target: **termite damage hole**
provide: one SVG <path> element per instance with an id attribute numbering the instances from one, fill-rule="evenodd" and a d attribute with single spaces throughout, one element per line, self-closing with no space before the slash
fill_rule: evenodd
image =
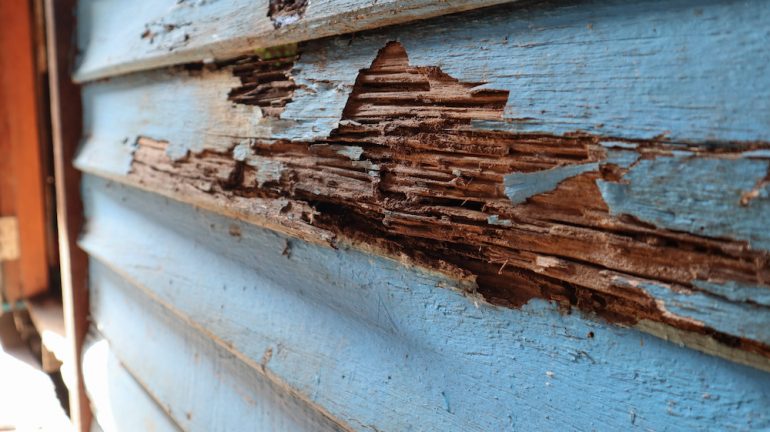
<path id="1" fill-rule="evenodd" d="M 303 16 L 309 0 L 270 0 L 269 5 L 268 17 L 272 20 L 273 24 L 276 29 L 299 21 Z"/>

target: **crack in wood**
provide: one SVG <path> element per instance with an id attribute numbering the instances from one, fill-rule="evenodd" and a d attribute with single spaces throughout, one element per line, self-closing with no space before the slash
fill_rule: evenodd
<path id="1" fill-rule="evenodd" d="M 493 304 L 516 307 L 538 297 L 600 315 L 611 321 L 626 324 L 651 321 L 711 337 L 725 345 L 770 357 L 770 343 L 739 336 L 671 311 L 645 287 L 660 287 L 681 295 L 706 294 L 717 301 L 744 304 L 768 312 L 766 305 L 731 300 L 693 281 L 733 281 L 767 287 L 770 282 L 770 253 L 753 249 L 744 241 L 713 238 L 660 228 L 627 215 L 612 216 L 596 181 L 622 183 L 628 170 L 638 161 L 668 156 L 686 150 L 694 157 L 739 158 L 742 152 L 764 147 L 757 143 L 720 150 L 694 146 L 687 147 L 650 140 L 620 140 L 584 134 L 557 135 L 473 130 L 471 120 L 500 120 L 509 92 L 482 88 L 480 83 L 459 82 L 436 67 L 410 67 L 404 47 L 393 41 L 381 50 L 369 69 L 361 70 L 338 127 L 327 139 L 310 142 L 254 140 L 245 156 L 235 158 L 229 153 L 204 151 L 173 162 L 165 153 L 166 142 L 140 138 L 129 177 L 145 187 L 182 193 L 218 207 L 235 207 L 261 214 L 300 238 L 330 242 L 339 236 L 396 257 L 406 255 L 421 265 L 475 281 L 480 295 Z M 291 96 L 288 60 L 282 56 L 277 63 L 248 57 L 232 63 L 243 84 L 228 95 L 234 101 L 269 108 L 276 118 Z M 587 164 L 588 168 L 578 170 L 514 204 L 506 193 L 505 178 L 512 173 L 535 173 Z"/>

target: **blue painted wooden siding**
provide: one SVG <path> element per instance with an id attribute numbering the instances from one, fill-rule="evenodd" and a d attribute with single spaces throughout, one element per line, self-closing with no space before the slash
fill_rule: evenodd
<path id="1" fill-rule="evenodd" d="M 684 151 L 687 147 L 729 150 L 748 143 L 770 143 L 770 2 L 758 0 L 593 1 L 504 6 L 365 33 L 306 42 L 292 73 L 301 87 L 278 119 L 264 117 L 258 107 L 232 104 L 226 95 L 239 81 L 227 71 L 149 70 L 84 84 L 85 136 L 76 164 L 85 174 L 82 191 L 88 220 L 80 244 L 90 254 L 93 343 L 86 351 L 84 367 L 90 395 L 110 394 L 93 402 L 100 426 L 108 432 L 148 421 L 162 430 L 479 430 L 770 430 L 770 374 L 576 312 L 567 315 L 546 301 L 532 301 L 520 309 L 498 308 L 468 294 L 470 283 L 341 244 L 337 250 L 266 229 L 270 224 L 256 206 L 211 208 L 174 190 L 150 190 L 127 179 L 139 136 L 168 142 L 171 156 L 182 157 L 190 151 L 227 149 L 252 139 L 308 139 L 326 137 L 338 124 L 357 75 L 388 41 L 399 40 L 407 50 L 411 65 L 436 66 L 457 79 L 511 92 L 502 120 L 477 122 L 474 127 L 560 134 L 578 130 L 603 136 L 609 161 L 627 169 L 622 182 L 597 184 L 613 215 L 625 214 L 672 230 L 745 241 L 756 250 L 770 250 L 770 196 L 764 183 L 770 163 L 767 149 L 702 157 Z M 769 293 L 766 286 L 694 280 L 693 284 L 715 295 L 685 296 L 653 284 L 644 288 L 675 313 L 754 340 L 770 343 Z M 197 59 L 202 51 L 125 50 L 134 33 L 109 35 L 114 27 L 86 18 L 81 25 L 84 51 L 82 79 Z M 501 186 L 514 203 L 550 190 L 565 179 L 599 167 L 589 163 L 532 174 L 512 173 Z M 684 150 L 645 161 L 627 140 L 655 138 Z M 218 42 L 201 43 L 214 53 L 227 53 L 227 39 L 244 45 L 246 26 L 237 24 Z M 117 22 L 118 3 L 84 2 L 100 10 L 89 12 Z M 741 195 L 755 187 L 757 193 L 748 206 L 739 205 Z M 142 10 L 158 11 L 171 5 L 144 1 Z M 112 415 L 129 403 L 137 416 Z"/>
<path id="2" fill-rule="evenodd" d="M 78 31 L 79 45 L 87 48 L 82 54 L 75 76 L 77 80 L 94 80 L 124 73 L 188 62 L 230 58 L 251 53 L 255 47 L 261 48 L 391 25 L 509 2 L 514 0 L 315 0 L 307 3 L 301 19 L 276 28 L 268 16 L 269 0 L 231 0 L 222 2 L 203 0 L 137 0 L 130 2 L 118 0 L 83 0 L 78 3 Z"/>
<path id="3" fill-rule="evenodd" d="M 518 311 L 477 303 L 460 293 L 456 282 L 357 251 L 316 246 L 127 187 L 88 176 L 84 186 L 90 225 L 81 245 L 96 259 L 91 270 L 97 327 L 110 342 L 117 355 L 146 379 L 146 386 L 187 430 L 212 430 L 245 419 L 256 425 L 269 425 L 259 418 L 257 406 L 297 394 L 353 430 L 616 430 L 634 428 L 641 430 L 758 430 L 770 428 L 770 374 L 676 346 L 661 339 L 594 320 L 577 313 L 565 315 L 554 306 L 537 300 Z M 274 393 L 212 392 L 233 374 L 237 377 L 232 385 L 260 389 L 269 384 Z M 255 399 L 254 411 L 236 409 Z M 216 359 L 213 366 L 204 366 L 207 355 Z M 240 236 L 230 235 L 232 225 L 238 226 Z M 289 258 L 283 253 L 287 243 L 292 244 Z M 270 410 L 275 417 L 284 411 Z"/>

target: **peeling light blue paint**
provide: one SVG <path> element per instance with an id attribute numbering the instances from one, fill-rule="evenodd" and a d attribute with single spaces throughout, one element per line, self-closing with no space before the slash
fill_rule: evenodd
<path id="1" fill-rule="evenodd" d="M 735 302 L 745 302 L 749 301 L 766 306 L 770 306 L 770 291 L 767 287 L 737 282 L 736 281 L 716 282 L 697 280 L 691 281 L 696 287 L 723 297 Z"/>
<path id="2" fill-rule="evenodd" d="M 631 167 L 634 163 L 638 161 L 640 157 L 640 154 L 634 151 L 621 150 L 611 149 L 606 149 L 606 159 L 602 161 L 602 164 L 613 164 L 618 166 L 622 168 L 627 168 Z"/>
<path id="3" fill-rule="evenodd" d="M 233 149 L 233 160 L 244 162 L 249 156 L 253 154 L 252 146 L 255 140 L 249 139 L 240 141 Z"/>
<path id="4" fill-rule="evenodd" d="M 605 136 L 648 139 L 665 134 L 668 140 L 684 142 L 756 140 L 770 140 L 770 96 L 770 52 L 767 48 L 767 28 L 770 21 L 770 3 L 761 0 L 721 1 L 674 0 L 661 7 L 658 1 L 597 0 L 585 2 L 538 3 L 526 6 L 512 5 L 470 13 L 348 37 L 308 43 L 304 50 L 318 57 L 323 52 L 325 75 L 336 81 L 334 74 L 369 66 L 359 52 L 375 52 L 391 39 L 403 43 L 413 66 L 437 66 L 459 81 L 487 83 L 482 87 L 510 91 L 503 121 L 495 123 L 503 130 L 561 133 L 582 130 Z M 344 56 L 353 52 L 353 60 L 348 63 Z"/>
<path id="5" fill-rule="evenodd" d="M 554 190 L 563 181 L 581 174 L 598 169 L 598 163 L 586 163 L 588 164 L 571 165 L 561 166 L 546 170 L 527 173 L 512 173 L 505 176 L 504 181 L 505 193 L 514 205 L 524 203 L 530 197 Z"/>
<path id="6" fill-rule="evenodd" d="M 631 142 L 620 141 L 614 140 L 604 140 L 599 143 L 604 147 L 610 149 L 614 148 L 629 149 L 634 149 L 638 148 L 638 144 Z"/>
<path id="7" fill-rule="evenodd" d="M 741 153 L 742 157 L 751 158 L 770 158 L 770 149 L 761 149 L 757 150 L 748 151 Z"/>
<path id="8" fill-rule="evenodd" d="M 245 137 L 271 137 L 272 127 L 282 127 L 280 122 L 268 121 L 263 118 L 259 107 L 231 104 L 227 100 L 225 88 L 239 86 L 239 81 L 228 71 L 205 72 L 198 76 L 191 76 L 185 73 L 162 70 L 128 76 L 85 86 L 82 93 L 83 107 L 83 129 L 86 142 L 79 151 L 76 162 L 77 166 L 99 166 L 99 170 L 112 174 L 125 175 L 130 169 L 133 149 L 126 144 L 133 145 L 139 136 L 170 143 L 166 151 L 172 159 L 184 158 L 190 151 L 198 152 L 204 149 L 227 151 L 241 143 Z M 206 102 L 215 100 L 221 101 L 220 107 Z M 229 107 L 223 111 L 222 105 Z"/>
<path id="9" fill-rule="evenodd" d="M 601 164 L 613 164 L 623 168 L 628 168 L 639 159 L 640 154 L 634 150 L 638 148 L 638 144 L 634 143 L 614 140 L 604 140 L 599 143 L 605 148 L 606 158 Z"/>
<path id="10" fill-rule="evenodd" d="M 562 314 L 556 305 L 536 300 L 517 310 L 478 304 L 464 295 L 458 281 L 408 268 L 397 262 L 344 247 L 330 249 L 293 239 L 291 256 L 283 256 L 287 237 L 146 193 L 86 176 L 83 188 L 88 226 L 81 244 L 93 257 L 119 275 L 130 275 L 130 288 L 163 304 L 165 309 L 236 355 L 220 358 L 221 371 L 245 360 L 258 367 L 268 348 L 282 347 L 271 356 L 266 376 L 299 391 L 357 430 L 411 430 L 422 429 L 476 431 L 509 429 L 513 421 L 520 430 L 696 430 L 706 426 L 719 430 L 770 429 L 770 374 L 683 348 L 648 335 L 595 320 L 578 313 Z M 122 313 L 116 296 L 114 330 L 145 325 L 130 313 Z M 129 333 L 114 337 L 126 345 L 137 345 Z M 168 385 L 183 384 L 189 377 L 168 378 Z M 236 238 L 227 233 L 234 222 L 242 233 Z M 163 325 L 146 327 L 157 332 L 167 331 Z M 96 314 L 97 325 L 111 315 Z M 94 281 L 97 286 L 109 291 L 110 285 Z"/>
<path id="11" fill-rule="evenodd" d="M 490 215 L 487 219 L 487 223 L 493 225 L 503 226 L 508 227 L 512 226 L 512 221 L 508 219 L 501 219 L 499 215 Z"/>
<path id="12" fill-rule="evenodd" d="M 385 44 L 375 47 L 364 45 L 353 46 L 346 40 L 339 38 L 327 39 L 320 47 L 318 42 L 314 42 L 310 46 L 301 48 L 301 57 L 292 70 L 292 75 L 297 86 L 292 99 L 281 114 L 281 118 L 293 122 L 292 126 L 278 133 L 276 137 L 280 139 L 299 140 L 310 140 L 328 137 L 332 130 L 338 127 L 343 112 L 360 70 L 369 67 L 379 51 Z"/>
<path id="13" fill-rule="evenodd" d="M 344 156 L 352 160 L 360 160 L 363 153 L 363 148 L 359 146 L 341 146 L 339 150 L 337 150 L 337 154 Z"/>
<path id="14" fill-rule="evenodd" d="M 745 205 L 740 205 L 741 195 L 750 191 L 767 175 L 769 162 L 765 160 L 745 159 L 732 160 L 719 158 L 658 156 L 654 159 L 641 160 L 624 175 L 621 183 L 596 180 L 602 195 L 612 215 L 629 214 L 643 221 L 662 227 L 710 237 L 724 237 L 748 241 L 753 248 L 770 250 L 770 231 L 766 217 L 770 214 L 770 199 L 765 185 L 761 194 Z"/>
<path id="15" fill-rule="evenodd" d="M 641 283 L 641 287 L 657 300 L 662 303 L 666 310 L 679 316 L 692 319 L 716 330 L 762 342 L 766 344 L 770 343 L 770 315 L 764 307 L 745 303 L 736 303 L 700 292 L 684 293 L 676 292 L 664 286 L 654 283 Z"/>
<path id="16" fill-rule="evenodd" d="M 770 50 L 765 49 L 767 36 L 761 31 L 770 21 L 770 3 L 761 0 L 708 2 L 693 0 L 674 0 L 661 9 L 656 1 L 593 0 L 587 2 L 498 7 L 493 14 L 486 10 L 350 36 L 323 39 L 304 44 L 292 75 L 298 87 L 279 119 L 262 117 L 260 108 L 228 102 L 228 91 L 241 83 L 228 71 L 204 71 L 197 77 L 182 72 L 152 71 L 116 77 L 84 86 L 83 96 L 86 143 L 77 160 L 81 166 L 102 158 L 115 162 L 100 169 L 124 175 L 130 163 L 130 151 L 121 147 L 122 140 L 145 136 L 170 142 L 168 153 L 177 158 L 202 149 L 230 149 L 243 137 L 302 140 L 325 139 L 337 126 L 360 69 L 368 68 L 378 52 L 388 41 L 399 40 L 405 47 L 413 66 L 437 66 L 453 77 L 466 82 L 488 82 L 480 87 L 510 91 L 503 119 L 487 127 L 558 134 L 578 130 L 629 139 L 646 139 L 664 135 L 669 141 L 690 142 L 770 141 L 770 64 Z M 104 46 L 94 43 L 86 47 L 86 57 L 109 59 Z M 95 32 L 113 31 L 98 22 Z M 473 121 L 478 128 L 489 121 Z"/>
<path id="17" fill-rule="evenodd" d="M 246 164 L 256 168 L 256 182 L 258 187 L 262 187 L 266 183 L 280 181 L 282 173 L 285 169 L 284 163 L 268 158 L 252 155 L 246 159 Z"/>

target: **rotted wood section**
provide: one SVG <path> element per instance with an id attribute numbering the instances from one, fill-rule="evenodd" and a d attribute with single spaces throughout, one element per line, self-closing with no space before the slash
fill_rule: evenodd
<path id="1" fill-rule="evenodd" d="M 90 225 L 80 242 L 91 257 L 92 326 L 146 394 L 184 430 L 229 430 L 245 423 L 270 430 L 406 430 L 413 428 L 466 431 L 546 430 L 557 425 L 569 429 L 697 429 L 706 421 L 716 429 L 761 429 L 770 426 L 768 374 L 578 313 L 564 314 L 553 304 L 536 298 L 518 309 L 494 306 L 462 293 L 472 284 L 340 244 L 337 249 L 307 242 L 130 186 L 87 175 L 83 185 Z M 112 402 L 103 401 L 94 408 L 101 424 L 100 408 L 129 396 L 110 380 Z M 85 377 L 104 372 L 85 364 Z"/>
<path id="2" fill-rule="evenodd" d="M 764 187 L 769 146 L 759 143 L 740 144 L 727 149 L 712 149 L 647 140 L 622 140 L 585 134 L 555 135 L 474 130 L 470 121 L 500 119 L 509 93 L 492 89 L 476 90 L 481 83 L 462 83 L 434 67 L 410 67 L 405 49 L 394 41 L 383 48 L 370 67 L 359 74 L 339 126 L 325 139 L 307 142 L 250 140 L 224 152 L 202 151 L 173 161 L 166 153 L 166 143 L 146 137 L 139 138 L 128 180 L 147 189 L 163 192 L 214 208 L 246 208 L 300 237 L 333 245 L 342 238 L 393 256 L 408 256 L 414 263 L 476 281 L 476 292 L 493 304 L 517 308 L 535 297 L 553 300 L 567 308 L 575 307 L 623 324 L 658 323 L 714 338 L 719 344 L 758 355 L 751 363 L 764 365 L 770 353 L 770 339 L 761 326 L 768 325 L 770 254 L 743 241 L 713 238 L 660 227 L 623 213 L 614 215 L 607 203 L 630 181 L 626 177 L 639 163 L 662 164 L 675 158 L 682 167 L 702 163 L 718 171 L 744 165 L 762 167 L 756 186 L 734 194 L 735 211 L 745 211 Z M 239 60 L 232 69 L 244 83 L 229 96 L 234 102 L 268 106 L 272 113 L 289 99 L 291 80 L 283 58 L 278 61 Z M 744 323 L 727 323 L 718 309 L 753 316 Z M 686 308 L 705 308 L 707 302 L 717 308 L 714 315 L 692 315 Z M 275 64 L 272 75 L 264 68 Z M 251 206 L 255 199 L 266 206 Z M 725 282 L 736 287 L 727 292 Z"/>

